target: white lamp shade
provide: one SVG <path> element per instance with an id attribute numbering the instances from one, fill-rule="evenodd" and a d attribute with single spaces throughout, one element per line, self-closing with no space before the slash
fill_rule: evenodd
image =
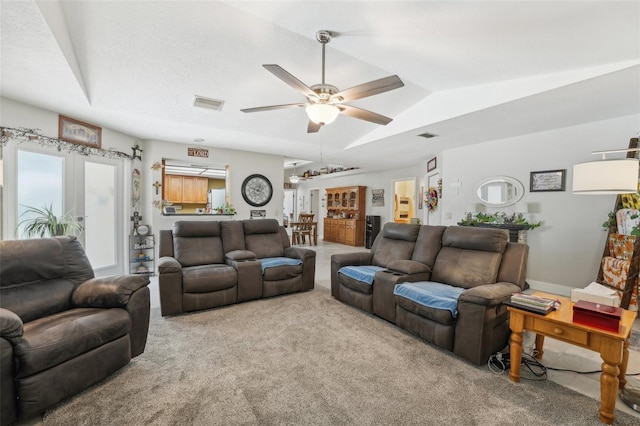
<path id="1" fill-rule="evenodd" d="M 617 160 L 605 160 L 583 163 L 574 165 L 573 172 L 573 192 L 579 194 L 613 194 L 636 193 L 638 190 L 639 159 L 619 159 Z"/>
<path id="2" fill-rule="evenodd" d="M 335 120 L 338 115 L 340 111 L 336 106 L 330 104 L 322 103 L 316 103 L 306 107 L 305 109 L 308 115 L 310 120 L 318 124 L 326 125 L 331 123 Z"/>

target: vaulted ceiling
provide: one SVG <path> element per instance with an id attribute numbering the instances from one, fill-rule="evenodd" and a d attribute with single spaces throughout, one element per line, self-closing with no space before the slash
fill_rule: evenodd
<path id="1" fill-rule="evenodd" d="M 370 170 L 405 167 L 426 159 L 442 149 L 628 115 L 640 113 L 640 2 L 474 1 L 5 1 L 0 2 L 1 72 L 0 93 L 10 98 L 126 133 L 142 140 L 158 140 L 271 153 L 299 159 L 361 167 Z M 343 89 L 391 75 L 399 75 L 405 87 L 349 103 L 395 119 L 385 127 L 343 115 L 313 135 L 306 132 L 308 119 L 303 108 L 245 114 L 239 109 L 269 105 L 305 102 L 304 97 L 263 68 L 262 64 L 277 64 L 309 86 L 321 82 L 321 46 L 316 40 L 317 30 L 330 30 L 334 36 L 326 48 L 326 82 Z M 193 107 L 195 95 L 225 101 L 220 112 Z M 428 139 L 417 136 L 425 132 L 439 135 Z"/>

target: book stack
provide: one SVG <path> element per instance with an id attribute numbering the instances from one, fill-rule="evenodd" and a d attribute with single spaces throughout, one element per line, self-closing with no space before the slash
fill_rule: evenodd
<path id="1" fill-rule="evenodd" d="M 554 309 L 556 301 L 555 300 L 521 293 L 514 293 L 511 297 L 509 305 L 518 308 L 543 315 L 546 315 Z"/>

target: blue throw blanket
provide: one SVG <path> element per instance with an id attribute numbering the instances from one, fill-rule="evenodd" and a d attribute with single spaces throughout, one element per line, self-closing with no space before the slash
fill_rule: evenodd
<path id="1" fill-rule="evenodd" d="M 367 265 L 363 265 L 361 266 L 345 266 L 339 269 L 338 272 L 358 281 L 360 281 L 371 285 L 373 282 L 375 274 L 378 271 L 386 270 L 386 268 L 381 267 L 377 266 Z"/>
<path id="2" fill-rule="evenodd" d="M 444 284 L 424 281 L 426 282 L 403 283 L 395 286 L 394 291 L 394 295 L 398 295 L 424 306 L 436 309 L 444 309 L 449 310 L 454 318 L 457 316 L 457 301 L 460 295 L 466 289 Z"/>
<path id="3" fill-rule="evenodd" d="M 301 259 L 282 257 L 275 257 L 273 258 L 265 258 L 261 259 L 262 271 L 263 275 L 266 268 L 289 265 L 288 266 L 296 265 L 300 265 L 303 263 Z"/>

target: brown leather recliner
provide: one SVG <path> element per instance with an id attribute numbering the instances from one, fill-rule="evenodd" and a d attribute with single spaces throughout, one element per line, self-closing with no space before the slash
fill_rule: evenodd
<path id="1" fill-rule="evenodd" d="M 150 314 L 149 279 L 146 275 L 126 275 L 95 278 L 93 270 L 82 247 L 75 237 L 57 237 L 43 239 L 0 241 L 0 424 L 5 425 L 41 414 L 48 408 L 94 384 L 127 364 L 131 358 L 143 353 L 146 344 Z"/>

